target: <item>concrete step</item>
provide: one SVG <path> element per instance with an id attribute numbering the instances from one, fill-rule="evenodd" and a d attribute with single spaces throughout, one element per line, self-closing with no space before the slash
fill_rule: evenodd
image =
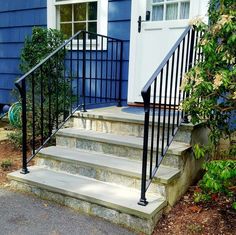
<path id="1" fill-rule="evenodd" d="M 138 189 L 140 189 L 141 181 L 142 164 L 141 161 L 138 161 L 120 157 L 116 157 L 111 155 L 107 155 L 99 153 L 95 153 L 73 149 L 66 148 L 57 146 L 52 146 L 41 150 L 37 159 L 37 165 L 45 167 L 53 170 L 70 173 L 70 174 L 81 175 L 92 178 L 102 181 L 106 182 L 115 183 L 121 185 Z M 165 187 L 166 187 L 179 177 L 180 173 L 179 169 L 163 166 L 161 165 L 158 170 L 156 176 L 153 181 L 153 184 L 149 187 L 149 192 L 160 193 L 164 196 L 165 194 Z"/>
<path id="2" fill-rule="evenodd" d="M 30 173 L 25 175 L 21 174 L 19 171 L 8 174 L 12 187 L 35 194 L 45 199 L 52 200 L 64 205 L 71 207 L 92 215 L 98 216 L 118 224 L 124 225 L 137 231 L 149 234 L 153 231 L 155 224 L 160 217 L 164 208 L 167 204 L 163 197 L 155 195 L 148 195 L 149 200 L 149 204 L 144 207 L 137 204 L 141 193 L 137 190 L 102 182 L 89 178 L 81 176 L 77 176 L 54 171 L 38 167 L 29 167 Z"/>
<path id="3" fill-rule="evenodd" d="M 57 145 L 60 146 L 72 148 L 78 148 L 78 149 L 114 155 L 119 157 L 123 157 L 135 160 L 142 160 L 143 138 L 139 137 L 131 136 L 125 136 L 107 133 L 102 133 L 94 131 L 72 128 L 61 129 L 57 134 Z M 178 142 L 173 141 L 162 163 L 165 165 L 170 166 L 175 168 L 179 168 L 182 166 L 181 157 L 191 148 L 189 144 Z"/>
<path id="4" fill-rule="evenodd" d="M 75 114 L 73 119 L 74 127 L 81 128 L 88 130 L 92 130 L 101 132 L 117 134 L 122 135 L 129 135 L 133 136 L 142 137 L 144 130 L 143 125 L 144 127 L 144 115 L 137 114 L 133 113 L 128 113 L 124 111 L 127 107 L 120 108 L 118 107 L 107 107 L 105 108 L 100 108 L 92 110 L 88 110 L 88 112 L 78 112 Z M 191 143 L 196 136 L 195 133 L 197 129 L 201 128 L 201 125 L 194 125 L 190 123 L 188 124 L 181 124 L 181 125 L 175 137 L 175 140 L 180 142 Z M 160 132 L 162 133 L 163 121 L 163 116 L 161 116 Z M 167 125 L 166 127 L 165 136 L 167 136 Z M 155 128 L 155 132 L 157 132 L 157 122 Z M 171 116 L 171 124 L 173 121 L 173 116 Z M 175 124 L 177 121 L 177 116 L 175 119 Z M 151 125 L 149 133 L 151 133 Z M 152 119 L 152 116 L 149 118 Z M 172 123 L 171 126 L 172 129 Z"/>

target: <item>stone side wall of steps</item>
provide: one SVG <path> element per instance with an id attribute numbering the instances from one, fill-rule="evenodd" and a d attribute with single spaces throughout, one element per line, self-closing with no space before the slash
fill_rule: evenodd
<path id="1" fill-rule="evenodd" d="M 155 178 L 148 191 L 147 197 L 149 204 L 145 207 L 137 205 L 140 195 L 142 147 L 142 140 L 143 122 L 138 115 L 123 115 L 122 108 L 113 107 L 76 114 L 70 122 L 74 126 L 59 131 L 56 138 L 57 145 L 42 150 L 36 160 L 36 166 L 30 168 L 30 173 L 24 176 L 18 172 L 9 174 L 12 187 L 32 193 L 43 198 L 57 202 L 88 214 L 98 216 L 107 220 L 146 234 L 151 234 L 156 223 L 164 211 L 168 210 L 183 194 L 196 177 L 201 165 L 201 161 L 196 161 L 193 155 L 190 144 L 197 142 L 205 143 L 207 133 L 203 126 L 183 125 L 170 148 L 157 173 Z"/>

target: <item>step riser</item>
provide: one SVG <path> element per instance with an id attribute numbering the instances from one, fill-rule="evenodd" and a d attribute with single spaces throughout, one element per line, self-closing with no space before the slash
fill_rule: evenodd
<path id="1" fill-rule="evenodd" d="M 128 146 L 122 146 L 118 144 L 106 143 L 93 140 L 89 140 L 83 139 L 79 137 L 70 137 L 61 135 L 57 135 L 56 140 L 56 142 L 57 146 L 61 146 L 71 148 L 76 148 L 82 150 L 97 152 L 105 154 L 108 154 L 120 157 L 141 161 L 142 159 L 143 152 L 141 148 L 139 148 Z M 179 168 L 183 165 L 181 157 L 173 154 L 168 153 L 165 157 L 162 163 L 163 165 L 170 166 L 175 168 Z M 154 152 L 154 156 L 156 154 L 155 150 Z"/>
<path id="2" fill-rule="evenodd" d="M 144 132 L 144 127 L 143 123 L 137 123 L 125 122 L 117 121 L 105 120 L 101 120 L 89 118 L 75 118 L 73 119 L 74 127 L 83 129 L 87 130 L 91 130 L 100 132 L 116 134 L 121 135 L 127 135 L 131 136 L 142 137 Z M 186 143 L 190 143 L 192 138 L 192 131 L 188 129 L 185 127 L 181 126 L 178 131 L 175 137 L 175 141 L 183 142 Z M 165 138 L 166 138 L 168 134 L 168 130 L 166 127 L 165 130 Z M 152 132 L 152 128 L 150 125 L 149 131 L 149 135 L 150 137 Z M 160 136 L 162 136 L 163 130 L 162 126 L 161 128 L 160 126 Z M 155 134 L 157 137 L 157 127 L 155 127 Z"/>
<path id="3" fill-rule="evenodd" d="M 80 175 L 95 179 L 101 181 L 106 182 L 113 183 L 131 188 L 140 189 L 141 185 L 141 181 L 138 177 L 127 175 L 117 172 L 115 172 L 111 169 L 106 169 L 99 167 L 85 165 L 87 164 L 77 163 L 64 162 L 57 160 L 53 159 L 53 157 L 49 157 L 42 154 L 36 159 L 36 165 L 42 167 L 56 171 L 58 171 L 75 175 Z M 169 185 L 164 185 L 156 181 L 151 184 L 147 192 L 153 193 L 157 193 L 165 198 L 166 192 L 166 188 Z"/>
<path id="4" fill-rule="evenodd" d="M 53 201 L 59 204 L 64 205 L 71 208 L 90 215 L 99 217 L 109 221 L 132 229 L 138 232 L 142 232 L 146 234 L 151 234 L 157 221 L 161 218 L 163 212 L 162 208 L 153 218 L 147 219 L 124 213 L 117 210 L 108 208 L 102 205 L 99 205 L 79 199 L 73 197 L 68 195 L 64 195 L 56 192 L 49 191 L 43 187 L 22 182 L 14 180 L 11 180 L 10 183 L 11 187 L 17 190 L 33 194 L 43 199 Z"/>

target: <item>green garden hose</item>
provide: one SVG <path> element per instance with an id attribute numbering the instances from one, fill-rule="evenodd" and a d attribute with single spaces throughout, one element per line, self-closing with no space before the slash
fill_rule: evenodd
<path id="1" fill-rule="evenodd" d="M 8 112 L 8 118 L 11 125 L 17 128 L 20 128 L 21 126 L 21 118 L 22 108 L 21 103 L 17 102 L 13 104 L 10 108 Z"/>

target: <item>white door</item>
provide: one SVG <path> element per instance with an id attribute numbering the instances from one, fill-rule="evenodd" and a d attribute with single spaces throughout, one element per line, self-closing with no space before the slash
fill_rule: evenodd
<path id="1" fill-rule="evenodd" d="M 190 19 L 197 17 L 203 17 L 207 20 L 206 13 L 207 15 L 208 0 L 132 0 L 131 27 L 130 55 L 129 66 L 129 73 L 128 96 L 128 103 L 143 102 L 141 95 L 141 91 L 146 82 L 148 81 L 161 62 L 184 30 L 189 24 Z M 145 20 L 147 11 L 150 11 L 150 20 L 141 23 L 141 31 L 138 33 L 138 19 L 140 15 L 144 21 Z"/>

